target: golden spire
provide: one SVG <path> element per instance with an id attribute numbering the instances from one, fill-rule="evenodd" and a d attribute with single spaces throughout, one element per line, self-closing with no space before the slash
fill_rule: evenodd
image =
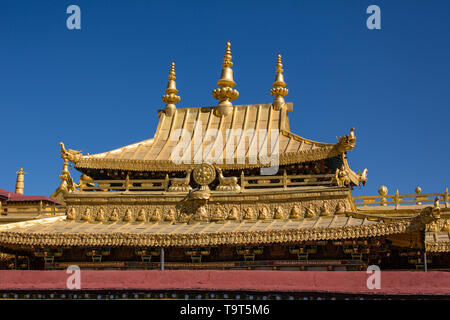
<path id="1" fill-rule="evenodd" d="M 24 192 L 24 175 L 26 174 L 23 170 L 23 168 L 20 168 L 19 171 L 16 172 L 17 176 L 15 189 L 15 193 L 19 194 L 23 194 Z"/>
<path id="2" fill-rule="evenodd" d="M 233 79 L 233 71 L 231 68 L 233 65 L 231 53 L 231 46 L 230 42 L 227 42 L 227 46 L 225 51 L 224 60 L 222 64 L 223 68 L 221 74 L 221 78 L 217 82 L 218 88 L 213 90 L 212 94 L 215 99 L 219 100 L 216 112 L 217 116 L 225 116 L 229 115 L 232 111 L 233 106 L 231 101 L 235 100 L 239 96 L 239 92 L 237 90 L 233 89 L 236 84 Z"/>
<path id="3" fill-rule="evenodd" d="M 169 74 L 167 88 L 164 92 L 167 94 L 162 97 L 162 101 L 166 103 L 166 106 L 164 110 L 167 116 L 170 116 L 175 112 L 176 108 L 175 104 L 179 102 L 181 99 L 180 97 L 176 95 L 178 92 L 176 85 L 175 78 L 176 80 L 175 73 L 175 64 L 173 61 L 171 64 L 171 68 Z"/>
<path id="4" fill-rule="evenodd" d="M 284 81 L 282 59 L 281 61 L 281 56 L 282 55 L 278 54 L 276 68 L 276 75 L 275 80 L 273 84 L 274 87 L 270 90 L 271 95 L 275 96 L 274 97 L 273 105 L 276 110 L 278 110 L 285 104 L 284 95 L 285 97 L 288 93 L 288 89 L 284 87 L 287 85 Z"/>

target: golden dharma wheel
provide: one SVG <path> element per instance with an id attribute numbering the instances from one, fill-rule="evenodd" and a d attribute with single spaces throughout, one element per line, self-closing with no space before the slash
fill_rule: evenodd
<path id="1" fill-rule="evenodd" d="M 207 185 L 214 181 L 214 180 L 216 176 L 216 171 L 215 169 L 212 165 L 204 163 L 194 169 L 193 173 L 193 177 L 196 183 L 200 185 Z"/>

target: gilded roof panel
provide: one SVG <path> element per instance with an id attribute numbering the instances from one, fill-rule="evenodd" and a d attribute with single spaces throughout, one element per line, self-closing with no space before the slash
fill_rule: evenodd
<path id="1" fill-rule="evenodd" d="M 172 150 L 178 143 L 180 130 L 187 132 L 192 138 L 196 135 L 202 138 L 202 149 L 211 144 L 211 138 L 204 140 L 207 130 L 217 130 L 222 136 L 223 147 L 220 156 L 225 164 L 227 144 L 232 143 L 234 147 L 230 149 L 241 151 L 232 155 L 235 161 L 238 154 L 244 154 L 246 158 L 245 165 L 249 164 L 259 167 L 258 163 L 253 164 L 249 156 L 252 147 L 259 147 L 257 138 L 249 139 L 250 134 L 246 130 L 251 129 L 256 131 L 257 137 L 260 130 L 280 130 L 280 153 L 288 153 L 285 158 L 281 157 L 280 164 L 322 159 L 340 154 L 332 144 L 316 143 L 286 131 L 288 118 L 286 107 L 276 111 L 271 104 L 259 104 L 257 105 L 243 105 L 234 107 L 232 115 L 225 117 L 218 117 L 214 112 L 216 107 L 188 108 L 177 108 L 175 113 L 170 117 L 161 111 L 157 130 L 153 139 L 146 140 L 103 153 L 82 156 L 76 163 L 77 168 L 100 168 L 142 170 L 154 168 L 156 163 L 162 168 L 166 162 L 173 162 L 171 156 Z M 239 129 L 241 136 L 233 139 L 227 139 L 227 133 L 228 129 Z M 194 163 L 195 151 L 191 148 L 191 163 Z M 175 170 L 183 170 L 183 168 L 177 168 Z M 298 154 L 307 152 L 302 156 Z M 271 138 L 266 138 L 268 143 Z M 195 143 L 192 139 L 191 146 Z M 220 150 L 220 144 L 216 147 Z M 138 162 L 144 162 L 138 166 Z"/>

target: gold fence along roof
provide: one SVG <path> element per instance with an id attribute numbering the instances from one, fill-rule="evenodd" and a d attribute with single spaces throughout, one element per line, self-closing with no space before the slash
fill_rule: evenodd
<path id="1" fill-rule="evenodd" d="M 259 157 L 251 159 L 253 148 L 271 147 L 270 136 L 272 130 L 279 130 L 279 164 L 287 164 L 318 160 L 335 156 L 342 153 L 342 148 L 339 152 L 336 144 L 319 143 L 301 137 L 290 132 L 287 112 L 292 110 L 292 103 L 288 103 L 277 111 L 270 102 L 269 104 L 246 105 L 234 106 L 231 114 L 222 118 L 216 115 L 216 107 L 177 108 L 170 117 L 164 112 L 160 112 L 160 118 L 154 138 L 146 140 L 107 152 L 80 157 L 76 162 L 76 168 L 139 170 L 167 170 L 182 171 L 199 163 L 195 161 L 202 153 L 204 148 L 209 148 L 217 166 L 222 168 L 235 169 L 267 166 L 271 164 L 259 162 Z M 190 145 L 191 151 L 189 160 L 177 165 L 171 155 L 173 149 L 179 142 L 179 129 L 184 129 L 193 138 Z M 222 149 L 219 142 L 215 137 L 205 137 L 206 130 L 216 130 L 222 137 Z M 242 134 L 235 138 L 227 137 L 227 129 L 241 130 Z M 268 134 L 266 144 L 257 141 L 261 130 L 267 130 Z M 245 163 L 238 163 L 237 156 L 244 155 Z M 200 134 L 201 138 L 196 141 L 193 134 Z M 227 150 L 234 150 L 233 155 L 227 155 Z M 193 144 L 201 141 L 201 148 Z M 250 134 L 254 130 L 256 136 L 252 138 Z M 271 152 L 270 148 L 266 149 L 268 156 Z M 234 163 L 229 164 L 231 157 Z"/>
<path id="2" fill-rule="evenodd" d="M 352 239 L 364 237 L 374 237 L 408 232 L 413 226 L 412 219 L 405 218 L 384 222 L 382 220 L 372 221 L 366 218 L 357 218 L 343 215 L 330 217 L 321 217 L 309 219 L 291 220 L 275 220 L 267 222 L 260 221 L 252 222 L 198 223 L 189 224 L 185 223 L 137 222 L 133 223 L 119 222 L 89 222 L 77 220 L 67 220 L 63 217 L 50 218 L 11 224 L 0 226 L 0 245 L 14 245 L 77 246 L 176 246 L 187 247 L 221 245 L 241 245 L 283 243 L 291 243 L 314 240 L 329 240 Z"/>

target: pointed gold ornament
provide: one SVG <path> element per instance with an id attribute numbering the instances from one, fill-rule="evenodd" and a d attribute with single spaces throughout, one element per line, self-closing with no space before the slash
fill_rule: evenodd
<path id="1" fill-rule="evenodd" d="M 270 91 L 271 95 L 275 97 L 274 98 L 273 105 L 275 110 L 278 110 L 285 105 L 285 103 L 284 96 L 288 95 L 288 90 L 289 89 L 285 88 L 286 84 L 284 80 L 283 72 L 284 72 L 282 63 L 281 56 L 282 55 L 278 54 L 276 68 L 276 75 L 275 80 L 273 84 L 273 88 Z"/>
<path id="2" fill-rule="evenodd" d="M 224 60 L 222 64 L 223 68 L 222 70 L 221 77 L 217 82 L 218 88 L 213 90 L 212 94 L 215 99 L 219 100 L 218 107 L 217 105 L 216 115 L 220 117 L 230 115 L 233 109 L 232 101 L 238 98 L 239 94 L 237 90 L 233 89 L 236 84 L 233 79 L 233 71 L 231 68 L 233 65 L 230 46 L 232 45 L 228 41 L 225 53 Z"/>
<path id="3" fill-rule="evenodd" d="M 162 101 L 166 103 L 166 105 L 164 111 L 169 118 L 175 112 L 176 108 L 175 104 L 178 103 L 181 99 L 180 97 L 176 95 L 178 92 L 176 85 L 175 78 L 176 80 L 175 73 L 175 64 L 176 63 L 172 62 L 171 67 L 169 74 L 167 88 L 165 91 L 166 95 L 162 96 Z"/>

